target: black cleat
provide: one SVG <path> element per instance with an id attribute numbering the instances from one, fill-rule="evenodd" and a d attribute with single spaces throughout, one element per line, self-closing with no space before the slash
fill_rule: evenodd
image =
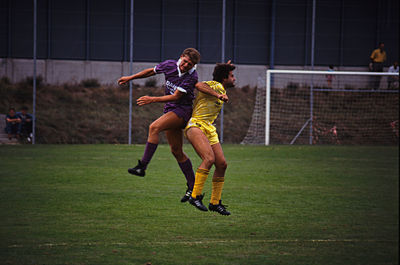
<path id="1" fill-rule="evenodd" d="M 181 198 L 181 202 L 183 203 L 189 200 L 191 196 L 192 192 L 192 190 L 188 188 L 186 191 L 185 195 Z"/>
<path id="2" fill-rule="evenodd" d="M 204 194 L 200 195 L 199 195 L 195 198 L 194 198 L 191 196 L 190 195 L 189 202 L 189 203 L 196 207 L 198 209 L 202 211 L 209 211 L 206 209 L 208 208 L 203 205 L 202 200 L 204 196 Z"/>
<path id="3" fill-rule="evenodd" d="M 145 166 L 140 162 L 142 161 L 138 160 L 138 164 L 137 166 L 133 168 L 129 168 L 128 171 L 131 174 L 143 177 L 145 176 Z"/>
<path id="4" fill-rule="evenodd" d="M 227 209 L 225 208 L 229 206 L 223 205 L 221 204 L 221 200 L 220 200 L 218 205 L 214 205 L 210 203 L 208 208 L 209 208 L 210 211 L 213 211 L 217 212 L 222 215 L 228 215 L 232 214 L 230 212 L 226 210 Z"/>

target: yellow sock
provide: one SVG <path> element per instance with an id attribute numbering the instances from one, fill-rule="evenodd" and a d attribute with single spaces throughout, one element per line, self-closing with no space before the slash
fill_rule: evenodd
<path id="1" fill-rule="evenodd" d="M 213 177 L 212 184 L 212 191 L 210 203 L 214 205 L 218 205 L 220 200 L 221 200 L 221 196 L 224 183 L 224 177 L 218 177 L 220 178 Z"/>
<path id="2" fill-rule="evenodd" d="M 205 169 L 198 168 L 195 175 L 195 182 L 192 194 L 192 197 L 195 198 L 199 195 L 201 195 L 204 185 L 209 173 L 209 170 Z"/>

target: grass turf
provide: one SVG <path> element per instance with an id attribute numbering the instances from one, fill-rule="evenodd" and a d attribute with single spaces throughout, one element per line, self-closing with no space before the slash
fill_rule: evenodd
<path id="1" fill-rule="evenodd" d="M 128 175 L 127 170 L 142 156 L 143 145 L 25 145 L 21 146 L 0 146 L 0 264 L 240 264 L 398 264 L 398 195 L 399 147 L 335 146 L 257 146 L 223 145 L 228 167 L 222 202 L 228 205 L 232 215 L 228 217 L 209 212 L 201 212 L 190 205 L 179 201 L 186 188 L 184 178 L 167 145 L 160 145 L 144 178 Z M 185 149 L 196 168 L 200 161 L 190 146 L 186 144 Z M 207 205 L 211 192 L 211 175 L 205 187 Z"/>

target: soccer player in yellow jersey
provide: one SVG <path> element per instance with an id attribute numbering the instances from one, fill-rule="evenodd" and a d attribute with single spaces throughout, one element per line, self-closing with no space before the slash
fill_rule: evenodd
<path id="1" fill-rule="evenodd" d="M 226 206 L 221 203 L 221 196 L 224 183 L 225 172 L 227 167 L 227 163 L 225 159 L 221 145 L 218 139 L 218 135 L 213 124 L 221 109 L 224 101 L 227 101 L 228 97 L 222 98 L 218 98 L 199 92 L 195 100 L 192 116 L 185 129 L 185 135 L 201 158 L 202 161 L 195 174 L 195 183 L 189 202 L 200 210 L 207 211 L 207 208 L 203 205 L 202 200 L 204 195 L 201 194 L 206 180 L 209 174 L 212 165 L 216 165 L 212 181 L 212 191 L 210 203 L 208 209 L 211 211 L 215 211 L 223 215 L 230 215 L 230 212 L 226 210 Z M 235 79 L 233 72 L 235 66 L 228 61 L 228 63 L 220 63 L 215 66 L 213 74 L 213 81 L 204 82 L 220 95 L 226 95 L 225 89 L 234 85 Z"/>

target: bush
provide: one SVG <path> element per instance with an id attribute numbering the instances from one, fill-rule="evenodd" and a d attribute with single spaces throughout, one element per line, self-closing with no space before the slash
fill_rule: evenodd
<path id="1" fill-rule="evenodd" d="M 96 88 L 100 87 L 100 84 L 98 80 L 93 78 L 91 79 L 86 79 L 81 81 L 81 86 L 82 86 L 86 88 Z"/>
<path id="2" fill-rule="evenodd" d="M 0 96 L 4 99 L 7 94 L 8 94 L 10 85 L 11 85 L 10 79 L 7 77 L 2 77 L 0 80 Z"/>
<path id="3" fill-rule="evenodd" d="M 0 85 L 10 85 L 11 83 L 10 79 L 6 76 L 2 76 L 4 77 L 0 78 Z"/>
<path id="4" fill-rule="evenodd" d="M 33 87 L 33 77 L 26 77 L 25 79 L 18 83 L 22 86 L 26 86 Z M 44 81 L 43 77 L 39 75 L 39 76 L 36 77 L 36 87 L 39 88 L 43 86 L 44 85 Z"/>
<path id="5" fill-rule="evenodd" d="M 148 87 L 156 87 L 157 85 L 157 80 L 154 78 L 150 78 L 152 79 L 147 79 L 145 83 L 145 86 Z"/>
<path id="6" fill-rule="evenodd" d="M 21 103 L 24 104 L 28 102 L 32 101 L 33 93 L 33 78 L 31 77 L 27 77 L 27 78 L 21 81 L 14 87 L 12 96 L 13 96 L 16 101 Z M 40 85 L 40 81 L 36 83 Z M 35 86 L 38 87 L 38 86 L 39 85 Z"/>
<path id="7" fill-rule="evenodd" d="M 57 85 L 45 85 L 37 94 L 36 104 L 37 130 L 40 134 L 37 138 L 37 143 L 127 143 L 128 139 L 129 101 L 129 92 L 122 85 L 120 89 L 112 86 L 95 88 L 86 88 L 80 85 L 66 84 Z M 242 89 L 238 87 L 228 91 L 230 102 L 224 106 L 226 112 L 224 118 L 225 128 L 224 141 L 228 143 L 239 143 L 245 135 L 252 116 L 255 94 L 255 88 Z M 163 104 L 153 104 L 139 107 L 135 104 L 136 99 L 144 95 L 163 96 L 163 89 L 156 89 L 148 87 L 133 85 L 133 106 L 132 129 L 133 143 L 140 144 L 147 142 L 148 126 L 163 113 Z M 27 104 L 31 110 L 32 94 L 32 87 L 27 80 L 16 84 L 5 85 L 5 89 L 0 89 L 0 112 L 7 113 L 9 105 L 17 107 Z M 163 134 L 160 138 L 161 143 L 167 143 L 167 138 Z"/>

